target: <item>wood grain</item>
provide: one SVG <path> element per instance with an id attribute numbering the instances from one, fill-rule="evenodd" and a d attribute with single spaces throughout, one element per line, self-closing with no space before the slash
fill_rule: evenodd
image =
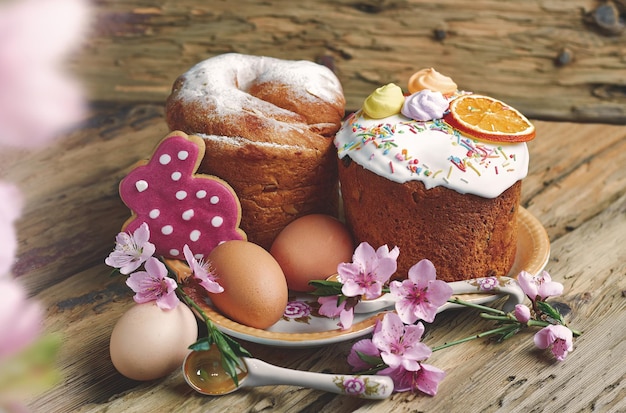
<path id="1" fill-rule="evenodd" d="M 534 349 L 531 332 L 522 333 L 502 344 L 481 340 L 434 353 L 429 362 L 448 372 L 437 397 L 399 393 L 382 402 L 371 402 L 288 386 L 248 389 L 220 398 L 201 397 L 186 386 L 180 372 L 146 384 L 126 379 L 114 370 L 108 355 L 108 342 L 114 323 L 132 303 L 131 293 L 120 278 L 111 278 L 103 260 L 112 246 L 113 237 L 128 213 L 115 194 L 118 181 L 135 161 L 146 156 L 166 133 L 160 105 L 101 107 L 83 127 L 43 153 L 24 153 L 4 161 L 5 169 L 26 191 L 27 207 L 18 227 L 20 236 L 20 275 L 48 309 L 45 328 L 62 332 L 65 340 L 59 362 L 64 380 L 57 386 L 30 403 L 33 411 L 60 412 L 140 412 L 151 411 L 196 412 L 207 411 L 234 412 L 283 411 L 287 412 L 386 411 L 411 412 L 463 411 L 494 412 L 571 411 L 619 411 L 626 408 L 622 358 L 624 354 L 626 311 L 626 249 L 619 247 L 626 242 L 626 186 L 623 173 L 625 128 L 611 125 L 537 122 L 538 138 L 530 144 L 531 170 L 525 182 L 524 203 L 547 228 L 553 245 L 547 269 L 555 279 L 565 284 L 565 295 L 559 299 L 573 309 L 568 321 L 586 332 L 576 343 L 576 349 L 564 363 L 555 363 L 547 354 Z M 243 343 L 257 357 L 278 365 L 310 371 L 345 373 L 350 370 L 345 360 L 352 343 L 348 342 L 314 349 L 278 349 L 250 343 Z M 428 327 L 425 341 L 432 346 L 490 328 L 490 322 L 478 320 L 473 311 L 454 311 L 442 314 Z M 47 173 L 34 178 L 26 172 L 34 167 Z M 602 142 L 589 138 L 603 135 Z M 80 240 L 72 239 L 81 232 Z"/>
<path id="2" fill-rule="evenodd" d="M 343 84 L 349 109 L 356 109 L 374 88 L 393 81 L 405 88 L 408 77 L 419 68 L 432 67 L 452 77 L 462 89 L 488 94 L 506 101 L 532 118 L 626 123 L 626 34 L 606 35 L 584 17 L 604 2 L 592 0 L 523 0 L 507 1 L 489 0 L 473 1 L 367 0 L 277 1 L 239 0 L 236 9 L 230 1 L 216 0 L 205 2 L 190 0 L 144 2 L 140 0 L 115 1 L 103 0 L 96 3 L 94 29 L 82 53 L 71 67 L 86 81 L 92 100 L 112 102 L 163 102 L 175 78 L 197 62 L 221 53 L 234 52 L 330 62 Z M 568 64 L 554 63 L 565 54 L 570 57 Z"/>
<path id="3" fill-rule="evenodd" d="M 93 106 L 86 121 L 52 146 L 33 151 L 0 151 L 0 178 L 18 183 L 26 201 L 18 226 L 19 250 L 14 272 L 46 309 L 45 330 L 62 333 L 64 340 L 58 363 L 64 378 L 58 385 L 28 403 L 33 412 L 280 412 L 553 412 L 626 412 L 626 383 L 623 356 L 626 352 L 626 172 L 626 33 L 617 31 L 610 36 L 588 20 L 589 13 L 606 2 L 591 0 L 514 0 L 510 1 L 328 0 L 291 2 L 250 0 L 232 1 L 99 0 L 94 3 L 94 25 L 84 49 L 71 63 L 71 69 L 82 78 Z M 481 339 L 435 353 L 428 361 L 448 372 L 436 397 L 400 393 L 378 403 L 289 386 L 248 389 L 217 399 L 194 394 L 178 371 L 163 379 L 145 383 L 128 380 L 114 370 L 107 348 L 113 325 L 132 303 L 132 294 L 120 278 L 112 277 L 103 260 L 113 247 L 114 237 L 129 213 L 117 194 L 118 183 L 134 163 L 148 156 L 168 131 L 163 116 L 163 103 L 175 78 L 200 60 L 228 51 L 325 62 L 335 70 L 343 85 L 350 110 L 356 109 L 373 89 L 390 81 L 403 85 L 413 71 L 429 65 L 454 78 L 461 88 L 489 94 L 512 104 L 537 121 L 537 138 L 529 144 L 531 155 L 530 172 L 523 185 L 523 205 L 546 226 L 552 249 L 547 269 L 566 288 L 559 300 L 573 308 L 567 320 L 584 332 L 571 355 L 561 364 L 534 348 L 531 332 L 524 332 L 501 344 Z M 343 373 L 350 371 L 345 359 L 353 342 L 309 349 L 277 349 L 252 343 L 243 343 L 256 356 L 274 364 L 302 370 Z M 425 343 L 436 345 L 492 327 L 470 310 L 442 313 L 427 329 Z M 623 0 L 613 0 L 622 13 L 626 6 Z"/>

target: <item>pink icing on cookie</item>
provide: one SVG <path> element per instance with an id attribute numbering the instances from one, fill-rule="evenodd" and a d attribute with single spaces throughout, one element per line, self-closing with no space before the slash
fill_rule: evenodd
<path id="1" fill-rule="evenodd" d="M 230 186 L 225 182 L 217 177 L 195 173 L 204 155 L 204 141 L 196 136 L 190 136 L 178 131 L 170 134 L 160 143 L 149 160 L 136 167 L 121 181 L 119 189 L 122 200 L 131 209 L 133 216 L 124 224 L 124 230 L 132 232 L 144 222 L 148 224 L 150 231 L 150 240 L 156 247 L 156 255 L 161 255 L 168 258 L 183 259 L 183 247 L 187 244 L 196 256 L 206 257 L 212 249 L 224 241 L 233 240 L 246 240 L 246 235 L 239 227 L 241 212 L 239 200 Z"/>

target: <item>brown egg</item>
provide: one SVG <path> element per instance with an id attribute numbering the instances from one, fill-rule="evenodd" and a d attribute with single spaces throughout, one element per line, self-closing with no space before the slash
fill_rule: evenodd
<path id="1" fill-rule="evenodd" d="M 210 299 L 219 311 L 232 320 L 248 326 L 263 329 L 270 327 L 282 317 L 288 301 L 288 290 L 284 274 L 277 262 L 268 252 L 261 247 L 253 243 L 245 241 L 234 240 L 222 243 L 211 251 L 208 258 L 212 268 L 224 290 L 221 294 L 209 294 Z"/>
<path id="2" fill-rule="evenodd" d="M 114 366 L 122 375 L 135 380 L 153 380 L 167 375 L 181 366 L 185 356 L 189 352 L 188 347 L 197 340 L 198 330 L 195 317 L 189 308 L 181 303 L 171 310 L 162 310 L 153 302 L 133 305 L 117 322 L 112 332 L 110 340 L 110 355 Z"/>
<path id="3" fill-rule="evenodd" d="M 317 214 L 313 214 L 296 219 L 281 231 L 271 247 L 270 251 L 281 267 L 285 275 L 289 289 L 304 292 L 313 291 L 312 287 L 308 284 L 310 280 L 324 279 L 337 272 L 338 263 L 351 262 L 354 249 L 353 239 L 345 225 L 338 220 L 330 216 Z"/>

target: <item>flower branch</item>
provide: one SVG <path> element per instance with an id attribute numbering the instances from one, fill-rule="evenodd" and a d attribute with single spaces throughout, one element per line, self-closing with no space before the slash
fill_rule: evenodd
<path id="1" fill-rule="evenodd" d="M 424 363 L 433 352 L 474 340 L 492 336 L 499 336 L 499 341 L 507 340 L 524 329 L 541 328 L 534 336 L 535 345 L 542 349 L 550 349 L 557 360 L 562 361 L 573 348 L 573 337 L 582 333 L 568 327 L 561 313 L 546 301 L 550 297 L 560 295 L 563 290 L 562 284 L 552 281 L 547 271 L 535 276 L 523 271 L 517 277 L 518 285 L 531 302 L 531 307 L 519 304 L 510 312 L 462 300 L 453 296 L 453 289 L 446 283 L 436 279 L 436 269 L 429 260 L 422 260 L 409 269 L 407 280 L 388 282 L 394 271 L 399 252 L 396 247 L 390 252 L 386 245 L 375 251 L 368 243 L 357 246 L 352 262 L 338 265 L 338 281 L 311 281 L 321 306 L 320 314 L 332 317 L 340 317 L 339 327 L 345 329 L 350 327 L 352 319 L 346 316 L 363 298 L 372 299 L 381 295 L 383 291 L 389 291 L 395 302 L 395 312 L 386 313 L 382 320 L 377 322 L 371 339 L 358 340 L 353 346 L 347 361 L 358 372 L 389 375 L 394 381 L 395 391 L 419 391 L 431 395 L 436 395 L 439 383 L 446 376 L 444 371 Z M 446 303 L 451 303 L 480 311 L 480 317 L 498 323 L 495 328 L 430 348 L 420 341 L 425 327 L 421 321 L 432 322 L 440 307 Z M 384 259 L 384 265 L 376 265 Z"/>
<path id="2" fill-rule="evenodd" d="M 238 387 L 237 368 L 239 364 L 240 357 L 251 356 L 239 343 L 219 330 L 207 315 L 203 308 L 190 297 L 178 282 L 187 282 L 191 279 L 207 291 L 213 293 L 220 293 L 224 291 L 223 287 L 219 284 L 208 263 L 197 260 L 188 246 L 184 246 L 183 250 L 191 275 L 184 280 L 180 281 L 177 272 L 168 266 L 163 258 L 154 258 L 155 246 L 149 242 L 150 234 L 148 225 L 144 223 L 132 233 L 122 232 L 118 234 L 114 251 L 105 260 L 106 264 L 112 266 L 119 274 L 129 275 L 125 283 L 135 292 L 134 301 L 138 303 L 144 303 L 154 301 L 158 307 L 165 311 L 173 310 L 178 304 L 183 303 L 195 311 L 202 319 L 207 329 L 207 336 L 199 339 L 188 347 L 194 351 L 202 351 L 209 350 L 214 344 L 220 352 L 222 367 Z"/>

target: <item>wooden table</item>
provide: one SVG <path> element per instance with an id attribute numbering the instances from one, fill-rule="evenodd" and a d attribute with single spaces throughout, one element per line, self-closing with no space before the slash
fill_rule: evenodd
<path id="1" fill-rule="evenodd" d="M 569 323 L 585 332 L 576 342 L 574 352 L 562 363 L 554 362 L 547 353 L 534 350 L 531 333 L 523 333 L 501 344 L 478 340 L 435 353 L 430 361 L 448 372 L 436 397 L 400 393 L 378 403 L 286 386 L 245 390 L 217 399 L 194 394 L 178 372 L 162 380 L 145 383 L 129 381 L 115 371 L 108 356 L 108 341 L 114 323 L 132 303 L 131 292 L 119 277 L 109 278 L 110 269 L 102 263 L 127 212 L 117 197 L 116 186 L 129 164 L 146 155 L 166 132 L 160 105 L 138 105 L 97 110 L 86 126 L 45 152 L 27 155 L 29 162 L 16 162 L 7 173 L 22 180 L 29 205 L 19 226 L 23 252 L 17 265 L 18 272 L 47 307 L 46 329 L 63 332 L 64 342 L 59 362 L 64 378 L 59 385 L 33 402 L 35 412 L 201 411 L 232 412 L 277 411 L 451 411 L 617 411 L 626 409 L 625 365 L 626 319 L 626 127 L 537 121 L 537 139 L 530 143 L 531 161 L 530 175 L 524 181 L 523 205 L 543 223 L 550 237 L 552 250 L 547 269 L 566 288 L 561 300 L 572 307 Z M 312 349 L 280 349 L 244 343 L 255 356 L 277 365 L 318 372 L 349 372 L 346 357 L 352 342 Z M 478 320 L 474 311 L 442 313 L 428 329 L 427 344 L 435 345 L 486 329 L 490 324 Z M 28 177 L 27 171 L 37 171 L 36 176 Z"/>
<path id="2" fill-rule="evenodd" d="M 490 81 L 463 69 L 469 52 L 480 61 L 496 58 L 499 46 L 505 59 L 517 58 L 515 69 L 501 59 L 491 78 L 497 83 L 511 85 L 510 98 L 530 108 L 537 119 L 537 138 L 529 144 L 531 155 L 530 172 L 524 182 L 523 206 L 543 223 L 551 240 L 551 256 L 546 268 L 566 289 L 560 300 L 573 308 L 567 321 L 585 333 L 575 341 L 575 350 L 561 364 L 533 346 L 532 333 L 522 333 L 503 343 L 478 340 L 435 353 L 429 362 L 448 372 L 436 397 L 398 393 L 385 401 L 373 402 L 288 386 L 249 389 L 219 398 L 203 397 L 191 391 L 178 371 L 161 380 L 141 384 L 122 377 L 112 366 L 108 351 L 109 336 L 116 320 L 132 305 L 132 294 L 120 278 L 111 278 L 103 261 L 113 247 L 114 237 L 129 213 L 117 196 L 117 185 L 134 162 L 150 154 L 155 144 L 168 133 L 163 117 L 163 99 L 175 75 L 202 57 L 222 51 L 262 52 L 283 57 L 295 50 L 295 56 L 312 60 L 321 55 L 333 55 L 352 109 L 364 92 L 414 65 L 394 60 L 388 68 L 374 62 L 375 69 L 366 71 L 364 53 L 393 53 L 392 36 L 386 31 L 377 32 L 386 42 L 377 46 L 342 29 L 359 30 L 358 19 L 408 17 L 407 8 L 419 7 L 411 2 L 362 2 L 358 8 L 346 2 L 320 2 L 320 11 L 305 4 L 297 11 L 293 5 L 270 13 L 267 1 L 229 11 L 225 1 L 208 10 L 190 1 L 146 7 L 139 1 L 98 3 L 95 37 L 73 66 L 86 80 L 93 106 L 88 120 L 51 147 L 33 152 L 3 150 L 0 154 L 0 177 L 16 182 L 25 194 L 26 205 L 18 225 L 20 249 L 14 272 L 47 309 L 45 328 L 63 334 L 64 341 L 58 362 L 63 378 L 59 384 L 29 403 L 34 412 L 249 412 L 272 411 L 301 412 L 387 411 L 402 412 L 528 412 L 532 411 L 611 412 L 626 411 L 626 180 L 626 128 L 622 125 L 626 106 L 619 94 L 624 65 L 619 38 L 588 33 L 580 38 L 598 47 L 596 54 L 586 53 L 585 42 L 575 43 L 578 60 L 563 69 L 548 67 L 560 45 L 573 38 L 570 29 L 557 29 L 556 14 L 583 27 L 579 11 L 565 6 L 575 3 L 591 11 L 594 2 L 581 0 L 567 3 L 517 2 L 529 8 L 499 10 L 484 15 L 468 1 L 459 6 L 447 1 L 427 10 L 438 17 L 415 35 L 416 42 L 433 43 L 432 32 L 441 21 L 448 34 L 423 61 L 451 67 L 450 75 L 459 75 L 468 89 L 489 91 Z M 311 349 L 280 349 L 244 342 L 244 346 L 257 357 L 281 366 L 310 371 L 348 373 L 347 357 L 352 341 Z M 426 344 L 436 345 L 492 327 L 470 310 L 442 313 L 427 330 Z M 488 38 L 478 23 L 486 19 L 502 41 L 479 50 L 470 48 L 470 37 Z M 523 14 L 537 16 L 540 9 L 545 32 L 560 35 L 537 43 L 541 30 L 534 31 L 531 43 Z M 523 79 L 516 68 L 531 67 L 543 59 L 543 65 L 525 91 L 513 79 Z M 613 84 L 614 95 L 594 95 L 576 88 L 599 83 Z M 565 90 L 578 111 L 561 101 L 544 98 Z M 592 119 L 608 123 L 575 123 L 548 121 L 544 119 Z M 595 59 L 615 62 L 593 71 Z M 445 18 L 456 7 L 463 19 Z M 314 13 L 328 13 L 328 19 L 313 19 Z M 255 30 L 233 29 L 232 22 Z M 405 21 L 396 30 L 411 31 Z M 509 21 L 511 31 L 497 25 Z M 312 50 L 302 49 L 302 44 L 313 44 Z M 515 41 L 529 48 L 515 49 Z M 581 116 L 580 108 L 593 108 Z M 544 97 L 536 93 L 549 87 Z M 484 2 L 494 6 L 508 2 Z"/>

